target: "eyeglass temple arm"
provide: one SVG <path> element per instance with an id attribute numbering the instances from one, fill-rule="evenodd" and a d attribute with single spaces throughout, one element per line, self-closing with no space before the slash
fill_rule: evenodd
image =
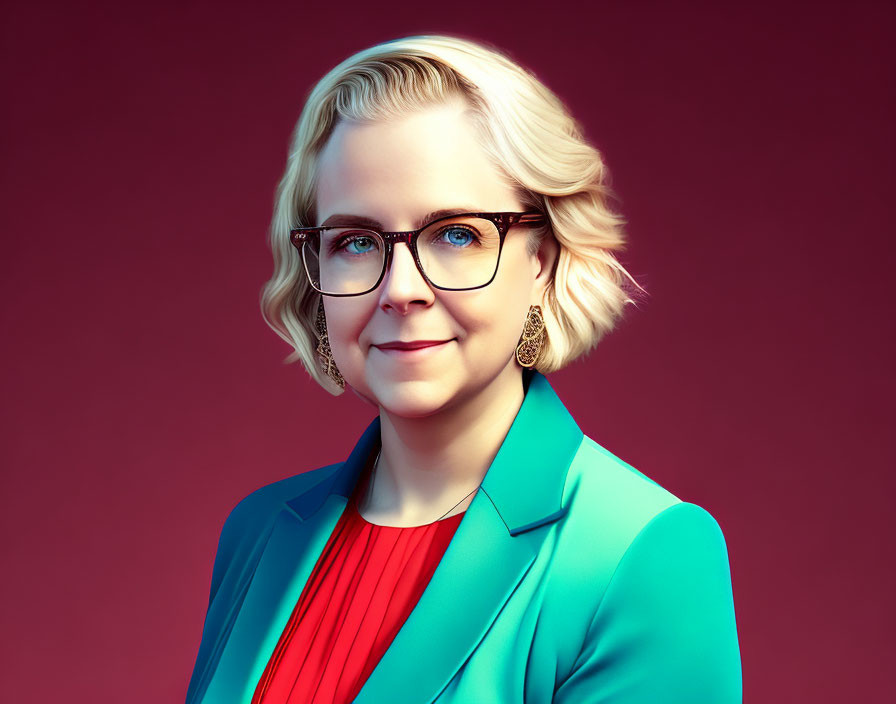
<path id="1" fill-rule="evenodd" d="M 534 224 L 539 223 L 543 223 L 546 219 L 544 215 L 540 213 L 527 213 L 519 215 L 518 223 L 529 223 Z"/>

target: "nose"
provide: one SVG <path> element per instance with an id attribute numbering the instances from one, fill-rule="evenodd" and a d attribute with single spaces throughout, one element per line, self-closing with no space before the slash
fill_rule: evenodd
<path id="1" fill-rule="evenodd" d="M 434 299 L 434 292 L 426 281 L 417 267 L 412 253 L 406 243 L 396 243 L 393 248 L 391 261 L 378 289 L 380 307 L 385 310 L 392 308 L 403 314 L 407 313 L 411 304 L 430 305 Z"/>

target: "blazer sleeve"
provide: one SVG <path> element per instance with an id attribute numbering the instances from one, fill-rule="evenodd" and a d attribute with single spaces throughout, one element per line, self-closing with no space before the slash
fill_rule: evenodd
<path id="1" fill-rule="evenodd" d="M 221 529 L 213 565 L 208 604 L 196 659 L 188 687 L 186 698 L 187 703 L 194 701 L 204 682 L 207 666 L 215 651 L 222 641 L 222 629 L 232 610 L 238 607 L 239 588 L 245 581 L 245 576 L 253 567 L 257 549 L 264 537 L 263 525 L 259 518 L 259 508 L 256 494 L 250 494 L 236 505 L 228 515 Z"/>
<path id="2" fill-rule="evenodd" d="M 742 701 L 742 674 L 727 548 L 722 531 L 710 513 L 695 504 L 682 501 L 660 512 L 643 527 L 619 562 L 588 629 L 585 642 L 571 672 L 554 691 L 554 704 L 631 704 L 647 702 L 728 704 Z"/>

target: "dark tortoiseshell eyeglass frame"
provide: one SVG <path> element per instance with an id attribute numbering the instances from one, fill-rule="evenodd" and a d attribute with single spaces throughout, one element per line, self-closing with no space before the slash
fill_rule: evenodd
<path id="1" fill-rule="evenodd" d="M 341 297 L 364 295 L 374 290 L 380 285 L 391 262 L 394 244 L 403 242 L 407 244 L 411 252 L 418 271 L 427 283 L 435 289 L 453 291 L 472 290 L 485 287 L 493 281 L 497 272 L 505 239 L 511 227 L 517 224 L 525 224 L 533 226 L 544 224 L 545 218 L 543 214 L 536 211 L 508 212 L 486 213 L 477 212 L 459 213 L 433 220 L 417 230 L 398 232 L 384 232 L 365 225 L 354 226 L 348 225 L 308 227 L 290 229 L 290 241 L 299 250 L 308 281 L 315 290 L 323 295 Z M 470 287 L 454 288 L 439 286 L 431 281 L 424 270 L 417 249 L 417 239 L 422 232 L 438 222 L 464 217 L 474 217 L 489 220 L 495 225 L 499 235 L 499 248 L 494 270 L 490 278 L 483 284 Z M 305 246 L 323 231 L 346 228 L 375 233 L 383 239 L 386 248 L 383 260 L 383 268 L 375 284 L 365 291 L 354 293 L 331 293 L 323 291 L 317 286 L 310 272 L 305 254 Z"/>

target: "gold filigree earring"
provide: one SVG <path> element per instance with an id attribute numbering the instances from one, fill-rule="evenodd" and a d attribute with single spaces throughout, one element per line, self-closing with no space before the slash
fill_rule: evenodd
<path id="1" fill-rule="evenodd" d="M 516 350 L 516 360 L 522 367 L 529 368 L 534 366 L 546 338 L 546 330 L 544 320 L 540 306 L 530 305 L 523 332 Z"/>
<path id="2" fill-rule="evenodd" d="M 323 297 L 321 296 L 318 309 L 316 321 L 316 328 L 318 340 L 317 351 L 321 366 L 322 371 L 328 375 L 340 388 L 344 389 L 345 385 L 344 379 L 336 366 L 329 343 L 323 303 Z"/>

